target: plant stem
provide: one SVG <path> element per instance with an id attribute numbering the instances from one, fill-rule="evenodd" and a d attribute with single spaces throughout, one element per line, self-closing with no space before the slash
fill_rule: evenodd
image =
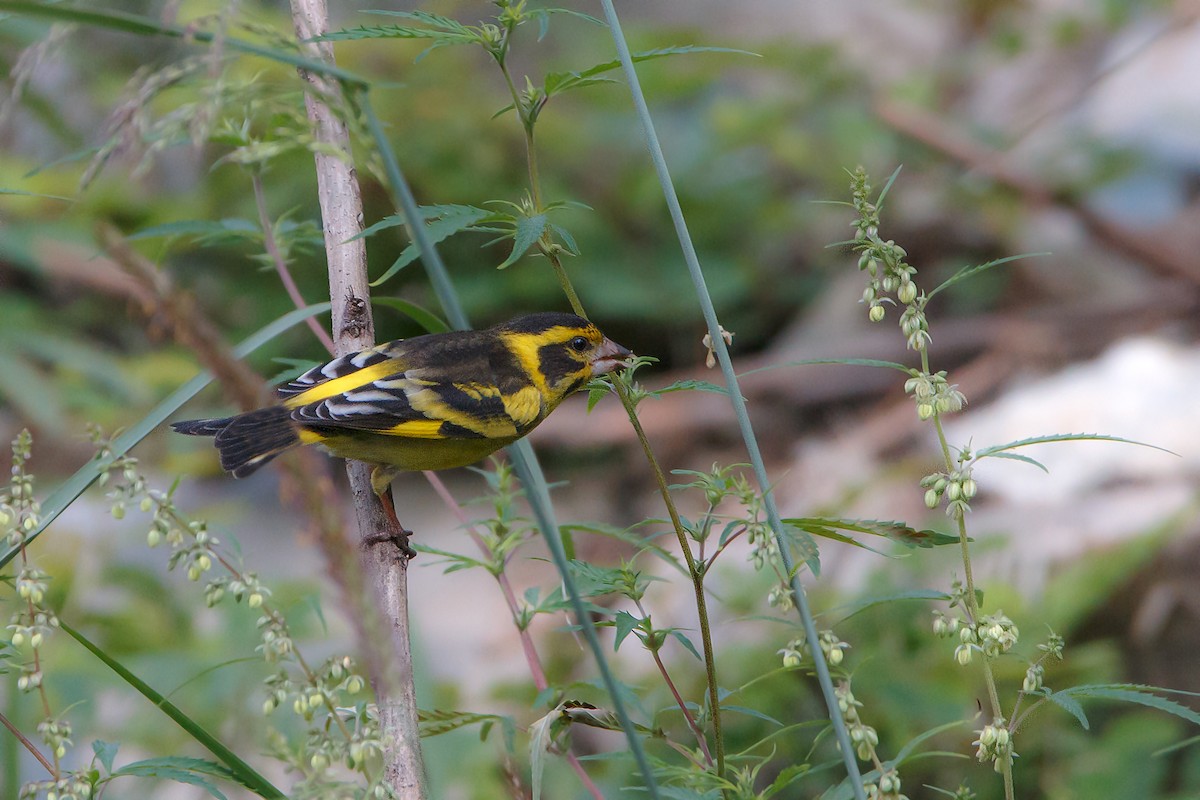
<path id="1" fill-rule="evenodd" d="M 407 561 L 396 546 L 374 544 L 360 553 L 364 584 L 343 586 L 352 607 L 358 641 L 375 694 L 384 746 L 384 776 L 401 800 L 423 800 L 427 797 L 426 776 L 422 758 L 412 664 L 407 585 Z M 325 146 L 314 152 L 329 278 L 334 342 L 339 355 L 370 347 L 375 341 L 364 243 L 359 235 L 363 213 L 361 192 L 354 168 L 348 128 L 323 98 L 342 98 L 345 87 L 315 72 L 301 70 L 301 75 L 315 89 L 305 93 L 305 104 L 315 140 Z M 361 539 L 381 535 L 399 542 L 402 530 L 384 511 L 371 486 L 371 467 L 359 461 L 345 462 Z M 332 43 L 310 41 L 328 31 L 327 0 L 291 0 L 292 21 L 304 52 L 324 64 L 334 64 Z M 372 128 L 378 126 L 361 85 L 354 86 Z M 423 231 L 420 218 L 410 216 L 408 221 L 419 239 Z M 380 154 L 386 160 L 391 152 L 385 148 Z"/>
<path id="2" fill-rule="evenodd" d="M 748 456 L 753 467 L 770 524 L 788 577 L 793 599 L 814 656 L 814 666 L 850 783 L 856 800 L 867 800 L 860 772 L 838 702 L 828 667 L 820 648 L 819 636 L 803 586 L 800 582 L 761 453 L 726 345 L 721 335 L 721 326 L 665 160 L 636 70 L 612 0 L 601 0 L 605 15 L 631 96 L 684 258 L 729 394 Z"/>
<path id="3" fill-rule="evenodd" d="M 36 759 L 46 770 L 51 777 L 58 778 L 58 772 L 55 767 L 40 751 L 3 713 L 0 713 L 0 724 L 3 724 L 13 735 Z"/>
<path id="4" fill-rule="evenodd" d="M 452 514 L 456 517 L 480 550 L 488 558 L 494 558 L 494 553 L 469 519 L 462 507 L 454 498 L 435 472 L 424 472 L 426 478 Z M 526 627 L 517 625 L 520 642 L 536 688 L 540 693 L 549 687 L 549 682 L 530 633 Z M 597 800 L 604 800 L 603 794 L 590 777 L 574 752 L 568 749 L 564 756 L 586 789 Z M 507 574 L 502 571 L 494 575 L 514 622 L 518 621 L 520 609 Z"/>
<path id="5" fill-rule="evenodd" d="M 252 185 L 261 226 L 263 231 L 265 248 L 273 263 L 286 292 L 298 309 L 308 306 L 294 281 L 286 261 L 280 251 L 266 202 L 265 193 L 260 173 L 254 170 L 251 174 Z M 335 353 L 335 346 L 329 334 L 314 317 L 304 320 L 310 329 L 331 355 Z"/>
<path id="6" fill-rule="evenodd" d="M 647 643 L 647 648 L 650 652 L 657 667 L 694 735 L 709 767 L 712 767 L 713 762 L 704 733 L 700 729 L 693 715 L 680 694 L 665 665 L 661 659 L 659 646 L 652 646 L 653 643 Z M 650 616 L 639 599 L 635 601 L 636 606 L 644 619 L 649 620 Z"/>
<path id="7" fill-rule="evenodd" d="M 718 688 L 716 680 L 715 659 L 703 585 L 704 576 L 703 567 L 699 567 L 691 551 L 683 525 L 670 493 L 665 476 L 637 416 L 635 403 L 627 389 L 617 380 L 613 384 L 626 411 L 653 472 L 688 566 L 694 589 L 701 632 L 716 752 L 717 775 L 723 778 L 725 774 L 725 759 Z M 522 106 L 520 98 L 506 63 L 507 40 L 503 53 L 497 60 L 525 134 L 531 198 L 536 214 L 541 212 L 542 200 L 534 132 L 534 121 Z M 587 314 L 558 254 L 557 249 L 547 231 L 539 241 L 539 248 L 551 264 L 559 284 L 575 314 L 586 319 Z M 701 745 L 707 757 L 708 751 L 701 735 Z"/>
<path id="8" fill-rule="evenodd" d="M 969 548 L 969 541 L 964 516 L 959 515 L 957 521 L 966 589 L 966 609 L 971 626 L 979 625 L 980 616 Z M 982 669 L 994 721 L 1003 719 L 1003 712 L 999 698 L 990 658 L 983 653 Z M 955 471 L 955 463 L 941 420 L 941 415 L 935 408 L 933 421 L 948 473 Z M 1001 765 L 1006 800 L 1015 800 L 1011 763 L 1005 760 Z M 928 352 L 926 348 L 922 348 L 920 352 L 923 372 L 928 375 L 930 371 Z"/>

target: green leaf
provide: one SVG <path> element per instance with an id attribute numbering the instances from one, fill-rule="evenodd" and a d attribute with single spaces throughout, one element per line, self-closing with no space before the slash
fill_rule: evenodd
<path id="1" fill-rule="evenodd" d="M 728 395 L 729 393 L 726 387 L 721 386 L 708 381 L 693 379 L 686 379 L 677 381 L 667 386 L 649 392 L 650 395 L 655 396 L 681 391 L 702 391 Z"/>
<path id="2" fill-rule="evenodd" d="M 624 611 L 619 611 L 614 618 L 615 631 L 614 648 L 614 652 L 618 650 L 622 642 L 630 633 L 641 625 L 641 620 Z"/>
<path id="3" fill-rule="evenodd" d="M 1057 703 L 1064 697 L 1103 699 L 1142 705 L 1164 711 L 1194 724 L 1200 725 L 1200 713 L 1154 693 L 1159 692 L 1198 696 L 1194 693 L 1137 684 L 1106 684 L 1104 685 L 1086 685 L 1069 688 L 1052 694 L 1048 698 Z"/>
<path id="4" fill-rule="evenodd" d="M 618 60 L 611 60 L 579 71 L 552 73 L 547 74 L 543 87 L 545 94 L 551 96 L 570 90 L 581 88 L 603 82 L 613 82 L 612 79 L 595 77 L 620 68 L 622 63 Z M 760 57 L 755 53 L 731 48 L 700 46 L 673 46 L 646 51 L 632 55 L 632 60 L 636 63 L 664 57 L 689 53 L 710 52 L 732 53 Z"/>
<path id="5" fill-rule="evenodd" d="M 1038 252 L 1015 255 L 991 261 L 978 265 L 967 266 L 960 269 L 952 276 L 928 293 L 927 300 L 943 290 L 961 281 L 965 280 L 991 268 L 1021 259 L 1034 257 L 1047 256 L 1051 254 L 1047 252 Z"/>
<path id="6" fill-rule="evenodd" d="M 875 202 L 877 211 L 882 211 L 884 203 L 884 201 L 898 177 L 902 168 L 900 164 L 893 172 L 885 182 L 884 186 L 880 191 Z"/>
<path id="7" fill-rule="evenodd" d="M 886 762 L 886 766 L 899 766 L 909 759 L 918 746 L 927 740 L 941 733 L 965 725 L 964 720 L 956 720 L 932 728 L 914 737 L 905 744 L 891 761 Z"/>
<path id="8" fill-rule="evenodd" d="M 421 23 L 429 27 L 420 27 L 393 25 L 365 26 L 331 32 L 307 41 L 340 41 L 382 38 L 425 39 L 434 41 L 434 47 L 467 44 L 485 44 L 480 32 L 447 17 L 421 11 L 364 10 L 364 13 L 397 17 Z"/>
<path id="9" fill-rule="evenodd" d="M 156 406 L 148 415 L 115 438 L 110 445 L 111 459 L 123 456 L 189 400 L 205 388 L 214 379 L 210 373 L 202 372 Z M 112 461 L 93 458 L 53 491 L 42 503 L 42 511 L 38 525 L 26 538 L 26 543 L 33 541 L 85 490 L 95 481 Z M 308 318 L 330 310 L 331 303 L 323 303 L 290 312 L 257 331 L 233 349 L 233 355 L 243 358 L 280 334 Z M 4 567 L 20 552 L 19 548 L 11 547 L 0 559 L 0 568 Z"/>
<path id="10" fill-rule="evenodd" d="M 739 713 L 754 717 L 771 723 L 782 728 L 783 723 L 773 718 L 766 714 L 751 708 L 737 705 L 733 705 L 722 703 L 721 708 L 726 711 L 730 711 Z"/>
<path id="11" fill-rule="evenodd" d="M 493 216 L 492 212 L 485 209 L 464 205 L 447 204 L 422 207 L 422 214 L 426 216 L 425 232 L 431 244 L 437 244 L 457 233 L 473 228 L 477 223 Z M 382 276 L 369 284 L 374 287 L 383 283 L 419 257 L 419 249 L 415 243 L 410 243 Z M 369 235 L 368 231 L 373 233 L 390 220 L 401 220 L 396 224 L 402 224 L 402 218 L 392 215 L 363 231 L 361 235 Z"/>
<path id="12" fill-rule="evenodd" d="M 116 673 L 129 685 L 148 699 L 156 707 L 182 727 L 192 738 L 211 752 L 229 769 L 221 774 L 241 784 L 259 796 L 266 798 L 286 798 L 283 793 L 206 730 L 167 699 L 127 669 L 123 665 L 66 623 L 60 619 L 60 628 L 77 641 Z M 134 774 L 126 771 L 136 765 L 128 765 L 121 770 L 120 774 Z M 182 759 L 186 762 L 198 762 L 215 766 L 197 759 Z M 193 764 L 192 769 L 203 771 Z M 207 774 L 215 774 L 210 769 Z"/>
<path id="13" fill-rule="evenodd" d="M 998 453 L 1022 447 L 1038 444 L 1071 441 L 1104 441 L 1129 444 L 1149 448 L 1173 455 L 1179 456 L 1179 454 L 1159 446 L 1115 436 L 1100 434 L 1077 433 L 1075 434 L 1058 434 L 1038 436 L 1012 442 L 991 446 L 977 450 L 975 456 L 977 460 L 988 457 L 993 457 Z"/>
<path id="14" fill-rule="evenodd" d="M 667 632 L 675 638 L 699 661 L 703 663 L 704 659 L 689 638 L 677 629 L 671 629 Z"/>
<path id="15" fill-rule="evenodd" d="M 823 614 L 845 613 L 843 621 L 852 617 L 870 608 L 880 605 L 899 601 L 918 600 L 928 601 L 929 600 L 948 601 L 952 599 L 948 593 L 936 590 L 918 589 L 880 596 L 864 598 L 826 610 Z"/>
<path id="16" fill-rule="evenodd" d="M 489 725 L 502 721 L 506 718 L 500 715 L 435 709 L 433 710 L 418 710 L 419 733 L 422 739 L 440 735 L 474 724 L 482 724 Z"/>
<path id="17" fill-rule="evenodd" d="M 957 536 L 929 529 L 918 530 L 898 521 L 885 521 L 827 518 L 790 518 L 782 521 L 814 535 L 845 541 L 835 535 L 837 531 L 846 531 L 883 537 L 907 546 L 927 548 L 944 545 L 958 544 L 960 540 Z"/>
<path id="18" fill-rule="evenodd" d="M 1090 724 L 1086 715 L 1081 705 L 1073 698 L 1068 694 L 1061 693 L 1046 694 L 1047 699 L 1059 706 L 1073 715 L 1077 719 L 1084 730 L 1090 730 Z"/>
<path id="19" fill-rule="evenodd" d="M 894 369 L 909 375 L 913 375 L 913 369 L 897 362 L 873 359 L 855 358 L 830 358 L 828 359 L 809 359 L 787 362 L 780 364 L 761 367 L 738 374 L 739 378 L 761 372 L 789 367 L 828 364 L 851 366 L 862 366 Z"/>
<path id="20" fill-rule="evenodd" d="M 112 777 L 147 777 L 171 780 L 181 783 L 199 786 L 219 800 L 227 800 L 226 796 L 215 787 L 209 779 L 210 776 L 236 781 L 238 779 L 228 769 L 212 762 L 201 759 L 181 757 L 162 757 L 131 763 L 112 773 Z"/>
<path id="21" fill-rule="evenodd" d="M 243 218 L 229 218 L 216 221 L 210 220 L 181 220 L 148 227 L 138 231 L 126 238 L 135 240 L 164 237 L 191 236 L 206 242 L 261 240 L 263 234 L 259 224 Z"/>
<path id="22" fill-rule="evenodd" d="M 108 773 L 112 773 L 114 760 L 119 748 L 119 744 L 106 742 L 99 740 L 92 741 L 92 748 L 95 755 L 100 763 Z"/>
<path id="23" fill-rule="evenodd" d="M 1045 465 L 1033 458 L 1020 454 L 1008 452 L 995 452 L 988 455 L 994 458 L 1008 459 L 1028 463 L 1037 467 L 1049 475 L 1049 470 Z"/>
<path id="24" fill-rule="evenodd" d="M 530 247 L 540 239 L 547 227 L 547 218 L 544 213 L 526 217 L 522 217 L 517 220 L 512 251 L 506 260 L 498 266 L 498 269 L 504 269 L 513 264 L 528 251 Z"/>
<path id="25" fill-rule="evenodd" d="M 580 250 L 577 243 L 572 234 L 566 229 L 558 224 L 550 223 L 548 227 L 562 242 L 564 247 L 571 255 L 580 256 Z"/>
<path id="26" fill-rule="evenodd" d="M 414 303 L 400 298 L 384 297 L 372 297 L 372 304 L 391 308 L 400 312 L 417 322 L 423 329 L 430 333 L 439 333 L 449 331 L 451 326 L 434 313 Z"/>

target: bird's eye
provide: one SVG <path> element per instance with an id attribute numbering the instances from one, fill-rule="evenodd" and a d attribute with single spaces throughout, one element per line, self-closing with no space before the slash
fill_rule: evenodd
<path id="1" fill-rule="evenodd" d="M 570 340 L 569 345 L 571 348 L 577 352 L 584 352 L 590 347 L 590 343 L 588 339 L 582 336 L 577 336 Z"/>

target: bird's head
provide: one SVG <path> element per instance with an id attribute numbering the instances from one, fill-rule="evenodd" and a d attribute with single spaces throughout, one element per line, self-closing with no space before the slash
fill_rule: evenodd
<path id="1" fill-rule="evenodd" d="M 522 316 L 498 326 L 498 332 L 534 379 L 552 407 L 569 394 L 583 387 L 591 378 L 620 369 L 633 354 L 630 350 L 610 340 L 593 323 L 572 314 L 548 312 Z"/>

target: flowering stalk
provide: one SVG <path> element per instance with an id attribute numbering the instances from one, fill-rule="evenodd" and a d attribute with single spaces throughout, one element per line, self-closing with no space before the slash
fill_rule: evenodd
<path id="1" fill-rule="evenodd" d="M 886 191 L 873 201 L 868 176 L 861 166 L 851 175 L 852 204 L 859 217 L 854 222 L 854 249 L 860 254 L 858 264 L 869 280 L 861 300 L 868 306 L 868 319 L 877 323 L 886 317 L 885 305 L 903 306 L 898 323 L 909 348 L 918 352 L 921 365 L 905 383 L 905 391 L 914 397 L 918 419 L 933 422 L 946 470 L 922 478 L 927 508 L 935 508 L 945 502 L 947 515 L 955 521 L 959 535 L 965 583 L 955 585 L 953 605 L 961 606 L 966 617 L 961 624 L 948 622 L 944 617 L 935 621 L 935 631 L 947 636 L 957 631 L 961 643 L 955 651 L 956 660 L 964 666 L 971 662 L 976 652 L 982 653 L 982 668 L 993 722 L 985 727 L 976 743 L 979 760 L 990 760 L 1003 777 L 1006 800 L 1014 800 L 1011 766 L 1014 753 L 999 698 L 991 661 L 1017 643 L 1018 629 L 1002 612 L 981 616 L 973 573 L 965 518 L 978 488 L 971 471 L 975 456 L 965 447 L 955 457 L 943 429 L 942 416 L 960 411 L 967 401 L 955 385 L 949 383 L 945 372 L 931 373 L 928 351 L 930 337 L 925 308 L 931 296 L 921 291 L 915 281 L 916 268 L 906 263 L 907 252 L 893 241 L 879 237 L 879 208 Z M 1003 736 L 988 732 L 994 729 L 1006 731 Z"/>

